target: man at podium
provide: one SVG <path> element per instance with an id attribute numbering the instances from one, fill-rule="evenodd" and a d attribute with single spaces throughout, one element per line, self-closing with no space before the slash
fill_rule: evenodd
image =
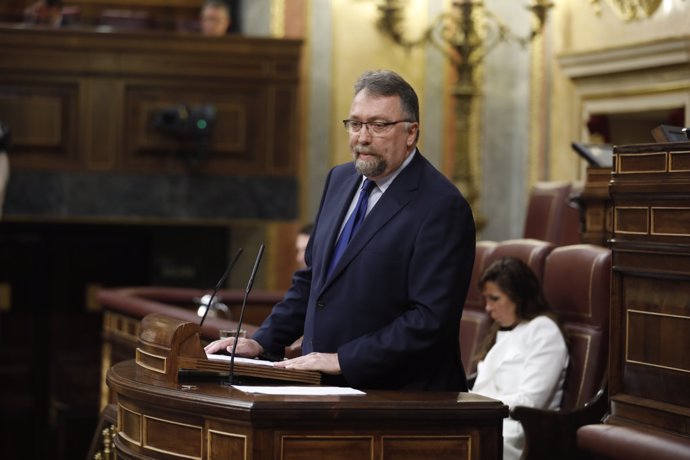
<path id="1" fill-rule="evenodd" d="M 354 162 L 334 167 L 329 173 L 305 255 L 307 266 L 295 272 L 290 289 L 251 338 L 240 338 L 236 348 L 238 356 L 252 357 L 283 354 L 284 349 L 303 334 L 302 356 L 277 362 L 276 366 L 290 369 L 322 371 L 324 384 L 362 388 L 449 391 L 467 391 L 467 385 L 459 350 L 459 324 L 474 261 L 475 227 L 470 207 L 456 187 L 424 158 L 416 146 L 419 135 L 419 104 L 415 91 L 402 77 L 392 71 L 369 71 L 357 79 L 349 116 L 344 122 Z M 233 338 L 213 342 L 206 347 L 206 353 L 232 348 Z"/>

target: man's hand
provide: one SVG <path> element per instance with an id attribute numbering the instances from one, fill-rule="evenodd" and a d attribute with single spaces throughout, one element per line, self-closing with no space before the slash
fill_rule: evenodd
<path id="1" fill-rule="evenodd" d="M 341 374 L 341 371 L 338 358 L 337 353 L 319 353 L 313 352 L 307 355 L 274 363 L 274 366 L 280 368 L 302 370 L 313 370 L 320 371 L 326 374 L 337 375 Z"/>
<path id="2" fill-rule="evenodd" d="M 259 343 L 252 339 L 244 338 L 240 338 L 237 344 L 236 353 L 237 356 L 252 358 L 259 356 L 264 351 L 262 346 Z M 212 342 L 205 347 L 204 350 L 207 354 L 211 354 L 216 353 L 222 350 L 232 353 L 234 341 L 234 337 L 227 338 L 221 339 Z"/>

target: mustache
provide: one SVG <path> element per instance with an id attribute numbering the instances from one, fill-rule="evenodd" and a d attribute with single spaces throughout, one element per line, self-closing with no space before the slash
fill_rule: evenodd
<path id="1" fill-rule="evenodd" d="M 360 154 L 365 154 L 377 157 L 379 157 L 379 154 L 371 149 L 365 146 L 358 146 L 360 145 L 356 146 L 355 145 L 354 152 L 358 157 Z"/>

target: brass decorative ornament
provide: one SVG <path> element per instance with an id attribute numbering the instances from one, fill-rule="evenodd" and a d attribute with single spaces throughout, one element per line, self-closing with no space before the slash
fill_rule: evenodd
<path id="1" fill-rule="evenodd" d="M 510 21 L 505 21 L 487 7 L 484 0 L 452 0 L 450 9 L 441 13 L 427 26 L 422 34 L 415 38 L 408 37 L 403 29 L 404 11 L 408 0 L 378 0 L 379 17 L 377 24 L 379 30 L 397 44 L 408 49 L 429 43 L 441 51 L 451 63 L 457 78 L 450 91 L 455 101 L 455 151 L 451 179 L 463 193 L 473 210 L 476 226 L 479 231 L 485 225 L 485 219 L 479 209 L 480 192 L 478 183 L 479 157 L 479 116 L 478 105 L 481 101 L 481 92 L 477 74 L 481 71 L 484 58 L 501 43 L 512 42 L 527 46 L 542 33 L 550 10 L 555 6 L 552 0 L 530 0 L 525 6 L 534 17 L 532 29 L 524 36 L 511 30 Z"/>
<path id="2" fill-rule="evenodd" d="M 619 17 L 625 21 L 633 21 L 647 18 L 654 14 L 654 13 L 662 3 L 662 0 L 604 0 L 615 12 Z M 597 14 L 601 14 L 601 6 L 602 0 L 590 0 L 594 7 Z"/>

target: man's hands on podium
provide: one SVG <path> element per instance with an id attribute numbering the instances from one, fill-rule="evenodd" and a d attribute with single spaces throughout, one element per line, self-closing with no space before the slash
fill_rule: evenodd
<path id="1" fill-rule="evenodd" d="M 252 358 L 258 357 L 260 355 L 265 351 L 259 343 L 252 339 L 244 338 L 240 338 L 235 351 L 237 356 Z M 230 354 L 232 353 L 234 344 L 234 337 L 229 337 L 227 338 L 219 339 L 212 342 L 205 346 L 204 351 L 208 354 L 212 354 L 224 351 Z"/>
<path id="2" fill-rule="evenodd" d="M 281 368 L 299 370 L 313 370 L 322 372 L 326 374 L 337 375 L 341 373 L 338 357 L 336 353 L 319 353 L 313 352 L 309 354 L 290 359 L 275 362 L 273 366 Z M 240 338 L 235 351 L 237 356 L 252 358 L 260 356 L 264 351 L 263 347 L 259 343 L 252 339 L 246 338 Z M 231 354 L 234 342 L 234 337 L 227 338 L 216 340 L 208 344 L 203 350 L 208 354 L 212 354 L 224 351 Z"/>
<path id="3" fill-rule="evenodd" d="M 337 375 L 341 373 L 338 357 L 337 353 L 321 353 L 313 352 L 306 355 L 274 363 L 274 366 L 287 369 L 304 370 L 316 370 L 326 374 Z"/>

